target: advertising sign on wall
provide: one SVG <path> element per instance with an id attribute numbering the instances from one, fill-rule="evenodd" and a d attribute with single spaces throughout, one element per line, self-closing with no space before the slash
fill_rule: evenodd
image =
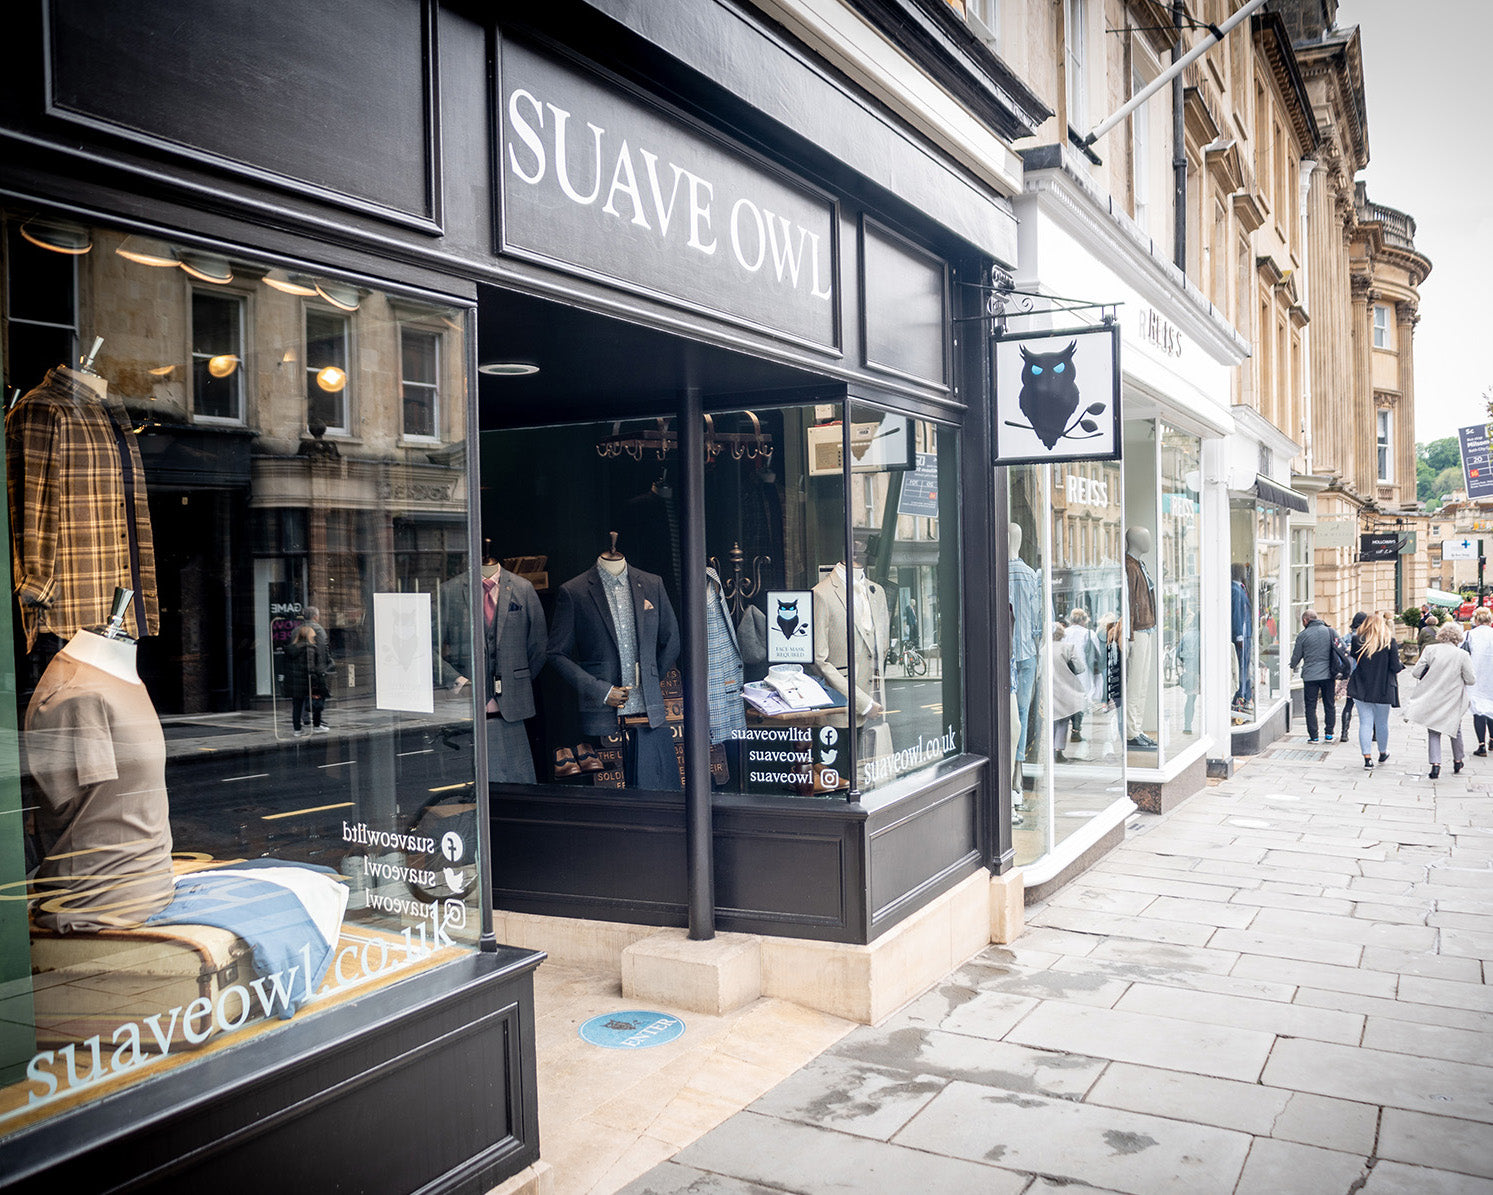
<path id="1" fill-rule="evenodd" d="M 1484 424 L 1460 428 L 1458 434 L 1467 496 L 1471 500 L 1493 497 L 1493 463 L 1490 459 L 1490 447 L 1489 426 Z"/>
<path id="2" fill-rule="evenodd" d="M 994 463 L 998 466 L 1027 463 L 1119 459 L 1122 449 L 1121 414 L 1120 331 L 1117 323 L 1071 331 L 1003 336 L 995 341 L 993 352 Z"/>
<path id="3" fill-rule="evenodd" d="M 1396 560 L 1400 553 L 1400 536 L 1394 532 L 1363 533 L 1360 537 L 1360 562 L 1380 562 Z"/>

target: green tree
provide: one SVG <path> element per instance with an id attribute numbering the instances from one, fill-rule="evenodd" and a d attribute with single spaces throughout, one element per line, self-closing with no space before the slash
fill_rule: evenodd
<path id="1" fill-rule="evenodd" d="M 1420 504 L 1438 506 L 1447 494 L 1460 487 L 1462 483 L 1460 449 L 1457 437 L 1452 436 L 1416 445 L 1417 479 L 1417 498 Z"/>

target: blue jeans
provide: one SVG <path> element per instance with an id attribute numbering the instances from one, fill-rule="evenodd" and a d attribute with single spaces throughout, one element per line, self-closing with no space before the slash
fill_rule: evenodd
<path id="1" fill-rule="evenodd" d="M 1388 726 L 1390 705 L 1386 703 L 1371 703 L 1360 699 L 1355 702 L 1359 721 L 1358 734 L 1361 753 L 1369 756 L 1371 742 L 1377 741 L 1380 754 L 1387 753 L 1388 739 Z"/>
<path id="2" fill-rule="evenodd" d="M 1019 733 L 1014 752 L 1015 762 L 1019 763 L 1025 760 L 1028 726 L 1028 719 L 1036 680 L 1039 657 L 1035 655 L 1026 659 L 1012 661 L 1014 700 L 1016 704 L 1019 721 Z"/>

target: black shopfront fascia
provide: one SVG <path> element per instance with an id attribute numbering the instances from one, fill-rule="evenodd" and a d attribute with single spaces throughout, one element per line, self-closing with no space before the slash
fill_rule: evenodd
<path id="1" fill-rule="evenodd" d="M 993 530 L 1000 525 L 986 422 L 983 336 L 941 332 L 942 376 L 918 378 L 926 360 L 873 351 L 866 328 L 880 309 L 861 243 L 906 244 L 946 262 L 947 331 L 980 312 L 971 283 L 983 279 L 1010 210 L 928 146 L 916 143 L 747 10 L 723 3 L 687 7 L 671 23 L 698 57 L 677 57 L 586 4 L 563 4 L 543 17 L 558 40 L 586 48 L 624 79 L 645 80 L 684 116 L 710 115 L 744 149 L 771 147 L 791 188 L 828 196 L 839 245 L 834 343 L 817 345 L 640 288 L 501 250 L 495 64 L 506 33 L 460 7 L 396 0 L 328 12 L 299 0 L 209 5 L 184 25 L 170 0 L 121 7 L 98 1 L 31 5 L 14 18 L 5 60 L 10 83 L 0 101 L 1 199 L 227 249 L 247 247 L 281 261 L 471 304 L 483 285 L 586 309 L 675 340 L 683 395 L 700 346 L 828 379 L 846 396 L 959 427 L 965 755 L 886 788 L 865 804 L 717 799 L 711 843 L 717 921 L 724 927 L 843 941 L 867 941 L 979 868 L 1010 865 L 1010 831 L 989 791 L 987 759 L 996 753 L 1004 707 L 990 595 L 1004 590 Z M 59 1177 L 96 1187 L 259 1189 L 264 1177 L 370 1190 L 484 1190 L 538 1157 L 531 972 L 543 956 L 491 944 L 483 952 L 0 1140 L 0 1190 L 53 1189 Z M 519 892 L 494 875 L 499 901 L 580 915 L 682 925 L 692 912 L 678 862 L 686 809 L 677 797 L 564 807 L 541 799 L 524 814 L 549 835 L 585 827 L 650 842 L 622 891 L 554 893 L 541 873 Z M 740 98 L 762 84 L 721 78 L 771 68 L 822 124 L 786 131 Z M 929 165 L 898 196 L 814 141 L 819 132 L 889 167 L 915 159 Z M 440 1179 L 391 1162 L 387 1142 L 447 1142 Z M 642 870 L 672 859 L 657 890 L 639 889 Z M 461 1101 L 472 1116 L 452 1117 L 450 1091 L 484 1093 Z M 468 449 L 472 509 L 479 507 L 475 449 Z M 214 70 L 160 69 L 162 62 L 213 62 Z M 327 54 L 323 34 L 335 26 L 340 44 Z M 712 44 L 736 51 L 712 63 Z M 789 899 L 765 890 L 780 879 Z"/>

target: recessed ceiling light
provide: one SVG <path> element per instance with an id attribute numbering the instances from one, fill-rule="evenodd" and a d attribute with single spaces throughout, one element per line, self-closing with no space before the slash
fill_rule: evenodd
<path id="1" fill-rule="evenodd" d="M 301 297 L 310 297 L 318 292 L 310 280 L 300 275 L 290 275 L 283 271 L 273 270 L 265 274 L 262 280 L 266 285 L 283 293 Z"/>
<path id="2" fill-rule="evenodd" d="M 225 258 L 203 255 L 184 256 L 179 264 L 183 270 L 196 279 L 210 284 L 223 285 L 233 281 L 233 273 L 228 262 Z"/>
<path id="3" fill-rule="evenodd" d="M 328 303 L 346 312 L 356 311 L 360 305 L 360 300 L 357 292 L 353 287 L 329 282 L 316 282 L 315 292 Z"/>
<path id="4" fill-rule="evenodd" d="M 163 242 L 150 240 L 130 235 L 115 251 L 117 255 L 135 263 L 151 267 L 168 267 L 180 264 L 180 259 L 174 250 Z"/>
<path id="5" fill-rule="evenodd" d="M 488 376 L 513 377 L 537 374 L 540 370 L 539 365 L 529 362 L 510 361 L 506 362 L 489 362 L 478 365 L 478 372 Z"/>
<path id="6" fill-rule="evenodd" d="M 69 255 L 81 255 L 90 252 L 93 247 L 91 237 L 84 228 L 66 222 L 38 219 L 31 219 L 21 224 L 18 231 L 25 240 L 42 249 Z"/>

